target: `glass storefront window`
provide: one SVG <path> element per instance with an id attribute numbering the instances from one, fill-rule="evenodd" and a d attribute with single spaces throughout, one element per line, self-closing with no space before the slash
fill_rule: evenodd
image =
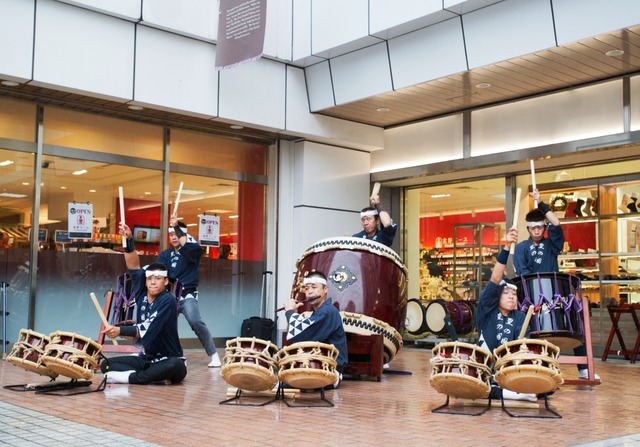
<path id="1" fill-rule="evenodd" d="M 0 97 L 0 138 L 4 138 L 13 139 L 21 141 L 35 142 L 36 124 L 36 106 L 32 104 Z"/>
<path id="2" fill-rule="evenodd" d="M 266 150 L 265 145 L 243 141 L 239 139 L 221 137 L 197 132 L 193 132 L 176 129 L 171 132 L 171 155 L 170 159 L 172 163 L 180 163 L 199 166 L 204 166 L 222 170 L 260 175 L 266 175 Z"/>
<path id="3" fill-rule="evenodd" d="M 35 155 L 26 153 L 0 149 L 0 233 L 0 280 L 6 284 L 5 291 L 7 303 L 6 327 L 8 335 L 18 334 L 21 328 L 27 327 L 30 290 L 29 271 L 30 266 L 29 229 L 32 212 L 33 194 L 34 163 Z M 9 339 L 15 341 L 15 337 Z"/>
<path id="4" fill-rule="evenodd" d="M 81 149 L 116 155 L 123 155 L 154 160 L 163 160 L 163 127 L 129 121 L 55 108 L 46 108 L 45 113 L 44 144 Z"/>

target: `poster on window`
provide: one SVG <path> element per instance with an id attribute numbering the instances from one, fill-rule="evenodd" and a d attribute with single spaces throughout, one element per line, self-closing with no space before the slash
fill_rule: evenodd
<path id="1" fill-rule="evenodd" d="M 259 59 L 263 54 L 266 18 L 266 0 L 220 0 L 218 35 L 216 50 L 215 70 L 231 68 L 243 63 Z"/>
<path id="2" fill-rule="evenodd" d="M 80 203 L 72 202 L 68 204 L 68 237 L 71 239 L 92 239 L 93 221 L 93 205 L 89 203 Z"/>
<path id="3" fill-rule="evenodd" d="M 215 247 L 219 247 L 220 243 L 219 241 L 220 227 L 220 218 L 217 216 L 210 216 L 204 215 L 199 217 L 199 233 L 200 245 L 205 246 Z"/>

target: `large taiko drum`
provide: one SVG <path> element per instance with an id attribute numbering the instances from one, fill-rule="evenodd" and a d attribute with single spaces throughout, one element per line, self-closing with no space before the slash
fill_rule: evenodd
<path id="1" fill-rule="evenodd" d="M 430 382 L 431 386 L 440 393 L 459 398 L 470 399 L 488 398 L 490 391 L 490 381 L 493 362 L 493 355 L 487 350 L 477 345 L 456 341 L 453 342 L 444 342 L 437 345 L 432 349 L 432 356 L 430 360 L 432 367 Z"/>
<path id="2" fill-rule="evenodd" d="M 558 360 L 560 349 L 556 346 L 544 339 L 518 339 L 503 344 L 494 350 L 495 360 L 495 381 L 502 388 L 521 393 L 529 393 L 536 394 L 552 392 L 559 388 L 563 381 Z"/>
<path id="3" fill-rule="evenodd" d="M 334 384 L 338 381 L 337 363 L 338 351 L 333 345 L 314 341 L 294 343 L 284 347 L 278 353 L 278 375 L 280 380 L 289 386 L 302 389 L 317 389 Z"/>
<path id="4" fill-rule="evenodd" d="M 292 288 L 292 298 L 303 301 L 302 287 L 304 277 L 314 270 L 324 273 L 328 279 L 328 295 L 341 311 L 362 314 L 387 323 L 402 335 L 404 331 L 407 295 L 408 272 L 398 254 L 387 246 L 368 239 L 349 237 L 339 237 L 320 240 L 311 245 L 296 263 L 297 269 Z M 302 310 L 311 310 L 311 305 L 306 305 Z"/>
<path id="5" fill-rule="evenodd" d="M 266 391 L 272 389 L 277 383 L 277 361 L 278 347 L 271 342 L 253 337 L 239 337 L 227 341 L 225 350 L 224 363 L 221 368 L 220 374 L 227 383 L 240 389 L 251 391 Z"/>
<path id="6" fill-rule="evenodd" d="M 51 339 L 47 336 L 28 329 L 21 329 L 19 335 L 18 341 L 14 345 L 6 360 L 13 364 L 35 373 L 53 378 L 57 377 L 58 373 L 54 372 L 42 363 L 42 356 L 44 355 L 46 346 Z"/>
<path id="7" fill-rule="evenodd" d="M 425 307 L 425 318 L 427 330 L 435 335 L 442 335 L 447 333 L 447 327 L 445 321 L 445 316 L 449 316 L 457 334 L 468 334 L 472 332 L 474 327 L 474 315 L 475 307 L 470 301 L 466 300 L 447 301 L 441 300 L 433 300 Z"/>
<path id="8" fill-rule="evenodd" d="M 538 273 L 529 275 L 525 275 L 512 279 L 518 287 L 519 310 L 526 312 L 531 305 L 535 306 L 537 312 L 533 314 L 529 327 L 531 338 L 545 339 L 557 346 L 562 350 L 575 348 L 584 342 L 584 324 L 582 316 L 582 299 L 580 279 L 573 275 L 560 273 Z"/>
<path id="9" fill-rule="evenodd" d="M 42 357 L 42 362 L 51 370 L 61 375 L 74 379 L 90 379 L 99 365 L 99 361 L 102 354 L 102 346 L 89 338 L 75 333 L 56 331 L 49 335 L 50 340 Z"/>

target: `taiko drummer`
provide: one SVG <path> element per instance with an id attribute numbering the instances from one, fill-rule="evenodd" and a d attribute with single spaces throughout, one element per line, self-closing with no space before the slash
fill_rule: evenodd
<path id="1" fill-rule="evenodd" d="M 310 303 L 314 309 L 311 315 L 307 316 L 297 313 L 304 303 L 290 298 L 284 305 L 285 313 L 288 324 L 287 341 L 294 343 L 308 341 L 315 341 L 332 345 L 338 350 L 337 367 L 339 378 L 335 384 L 324 388 L 337 388 L 342 379 L 342 371 L 348 360 L 346 337 L 341 317 L 337 308 L 333 306 L 331 298 L 327 297 L 328 290 L 326 277 L 322 272 L 314 271 L 306 276 L 303 281 L 304 292 L 306 297 L 304 301 Z"/>
<path id="2" fill-rule="evenodd" d="M 516 228 L 510 228 L 507 234 L 505 246 L 498 255 L 490 280 L 481 293 L 476 311 L 476 323 L 479 335 L 478 344 L 491 352 L 502 344 L 517 339 L 525 321 L 525 314 L 518 309 L 517 286 L 510 280 L 504 277 L 505 272 L 510 252 L 510 245 L 516 243 L 518 233 Z M 507 399 L 536 401 L 537 397 L 533 394 L 523 394 L 501 389 L 492 379 L 490 397 L 494 399 Z"/>

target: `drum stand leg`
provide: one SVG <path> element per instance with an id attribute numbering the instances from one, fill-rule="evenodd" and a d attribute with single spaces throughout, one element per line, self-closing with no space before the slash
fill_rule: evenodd
<path id="1" fill-rule="evenodd" d="M 456 411 L 445 411 L 446 409 L 451 408 L 449 405 L 449 400 L 450 398 L 447 394 L 447 398 L 444 404 L 432 410 L 432 413 L 447 414 L 465 415 L 472 416 L 478 416 L 483 414 L 491 408 L 491 399 L 489 396 L 487 406 L 483 408 L 478 412 Z"/>
<path id="2" fill-rule="evenodd" d="M 38 394 L 44 394 L 66 396 L 91 393 L 92 392 L 103 391 L 106 385 L 106 377 L 99 385 L 97 389 L 93 390 L 86 390 L 69 393 L 57 393 L 57 391 L 63 391 L 75 389 L 81 387 L 89 387 L 93 382 L 86 380 L 79 380 L 75 379 L 65 382 L 57 382 L 53 378 L 49 383 L 28 384 L 10 385 L 2 387 L 14 391 L 19 391 L 23 392 L 28 391 L 32 391 Z"/>
<path id="3" fill-rule="evenodd" d="M 546 395 L 544 398 L 546 414 L 542 413 L 540 409 L 537 408 L 538 414 L 529 414 L 525 413 L 515 414 L 509 411 L 506 407 L 504 402 L 504 398 L 501 398 L 502 410 L 512 417 L 521 418 L 527 417 L 530 418 L 562 418 L 562 416 L 557 412 L 549 407 L 548 397 Z"/>
<path id="4" fill-rule="evenodd" d="M 279 385 L 274 397 L 268 399 L 263 402 L 257 403 L 245 403 L 241 402 L 242 394 L 242 389 L 238 388 L 236 392 L 235 396 L 220 402 L 218 404 L 225 405 L 253 406 L 264 406 L 270 403 L 277 401 L 280 397 L 280 392 L 281 386 Z M 247 396 L 250 397 L 258 397 L 256 396 Z"/>
<path id="5" fill-rule="evenodd" d="M 288 407 L 332 407 L 335 405 L 325 397 L 324 387 L 319 389 L 320 395 L 320 400 L 310 399 L 301 399 L 308 403 L 292 404 L 285 399 L 283 399 L 285 403 Z M 315 400 L 315 404 L 310 404 L 313 400 Z M 313 394 L 315 394 L 316 390 L 313 390 Z"/>

